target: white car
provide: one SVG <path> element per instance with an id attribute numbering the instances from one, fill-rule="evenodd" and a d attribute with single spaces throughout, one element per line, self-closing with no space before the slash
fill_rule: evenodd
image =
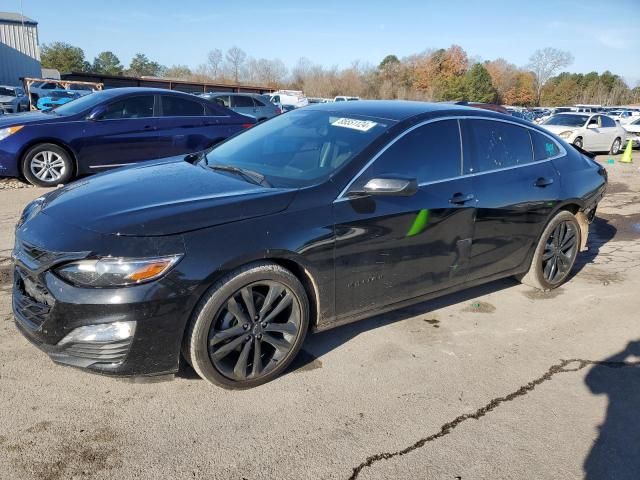
<path id="1" fill-rule="evenodd" d="M 636 119 L 622 126 L 627 131 L 627 137 L 633 141 L 633 146 L 640 147 L 640 117 L 636 117 Z"/>
<path id="2" fill-rule="evenodd" d="M 609 152 L 614 155 L 620 152 L 626 138 L 627 132 L 612 118 L 602 114 L 578 113 L 560 113 L 550 117 L 540 125 L 566 141 L 591 152 Z"/>
<path id="3" fill-rule="evenodd" d="M 615 110 L 607 113 L 607 115 L 619 121 L 623 125 L 632 121 L 638 117 L 634 115 L 635 112 L 628 110 Z"/>

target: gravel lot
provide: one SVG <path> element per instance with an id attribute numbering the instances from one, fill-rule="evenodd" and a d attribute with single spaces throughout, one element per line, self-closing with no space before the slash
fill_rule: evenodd
<path id="1" fill-rule="evenodd" d="M 512 478 L 561 479 L 637 479 L 640 471 L 640 300 L 640 154 L 636 152 L 634 165 L 608 164 L 610 189 L 591 228 L 589 251 L 581 255 L 572 281 L 545 295 L 507 279 L 310 337 L 299 360 L 286 376 L 251 391 L 233 392 L 211 387 L 186 368 L 172 381 L 127 381 L 97 376 L 55 365 L 23 338 L 14 327 L 10 307 L 12 227 L 25 202 L 41 194 L 42 189 L 6 187 L 15 180 L 0 180 L 0 473 L 2 479 L 112 479 L 116 478 L 191 479 L 372 479 L 395 478 L 445 479 Z"/>

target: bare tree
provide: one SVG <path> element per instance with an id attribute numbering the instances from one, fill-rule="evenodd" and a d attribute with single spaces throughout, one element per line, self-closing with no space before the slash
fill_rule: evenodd
<path id="1" fill-rule="evenodd" d="M 571 53 L 550 47 L 539 50 L 536 50 L 529 60 L 528 68 L 533 72 L 535 81 L 534 85 L 536 93 L 536 105 L 540 105 L 540 101 L 542 89 L 547 81 L 557 73 L 561 69 L 570 65 L 573 61 L 573 57 Z"/>
<path id="2" fill-rule="evenodd" d="M 245 62 L 247 56 L 245 52 L 237 46 L 232 46 L 227 52 L 225 57 L 227 62 L 228 68 L 236 84 L 239 83 L 240 77 L 240 73 Z"/>
<path id="3" fill-rule="evenodd" d="M 223 56 L 221 49 L 212 49 L 208 54 L 208 69 L 209 67 L 211 77 L 215 79 L 219 77 L 222 64 Z"/>

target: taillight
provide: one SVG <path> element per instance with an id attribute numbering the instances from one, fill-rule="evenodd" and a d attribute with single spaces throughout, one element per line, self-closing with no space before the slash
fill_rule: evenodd
<path id="1" fill-rule="evenodd" d="M 244 123 L 243 125 L 242 123 L 242 128 L 250 128 L 255 124 L 248 123 Z"/>
<path id="2" fill-rule="evenodd" d="M 282 113 L 282 111 L 280 107 L 276 107 L 276 110 L 275 108 L 276 115 L 278 115 Z"/>

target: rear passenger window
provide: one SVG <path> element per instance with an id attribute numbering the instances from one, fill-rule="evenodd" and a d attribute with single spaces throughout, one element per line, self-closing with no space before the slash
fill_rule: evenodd
<path id="1" fill-rule="evenodd" d="M 599 117 L 601 118 L 602 127 L 606 128 L 615 127 L 616 125 L 614 120 L 607 116 L 603 116 Z"/>
<path id="2" fill-rule="evenodd" d="M 557 144 L 547 136 L 533 131 L 529 131 L 534 151 L 534 157 L 535 161 L 543 160 L 554 157 L 560 154 L 560 150 Z"/>
<path id="3" fill-rule="evenodd" d="M 232 106 L 236 108 L 253 108 L 254 106 L 253 101 L 251 97 L 243 96 L 232 96 Z"/>
<path id="4" fill-rule="evenodd" d="M 460 136 L 457 120 L 443 120 L 424 125 L 408 133 L 390 146 L 372 165 L 363 177 L 364 182 L 383 174 L 401 174 L 416 178 L 419 183 L 430 182 L 461 176 L 461 159 Z"/>
<path id="5" fill-rule="evenodd" d="M 162 96 L 162 106 L 163 116 L 205 116 L 205 111 L 204 107 L 201 103 L 194 101 L 177 97 L 169 96 Z"/>
<path id="6" fill-rule="evenodd" d="M 533 155 L 531 141 L 529 136 L 528 129 L 509 123 L 490 120 L 466 120 L 464 124 L 463 134 L 465 149 L 465 173 L 477 173 L 516 166 L 533 162 Z"/>
<path id="7" fill-rule="evenodd" d="M 259 107 L 264 107 L 265 105 L 265 104 L 254 97 L 253 96 L 253 100 L 256 106 Z"/>

